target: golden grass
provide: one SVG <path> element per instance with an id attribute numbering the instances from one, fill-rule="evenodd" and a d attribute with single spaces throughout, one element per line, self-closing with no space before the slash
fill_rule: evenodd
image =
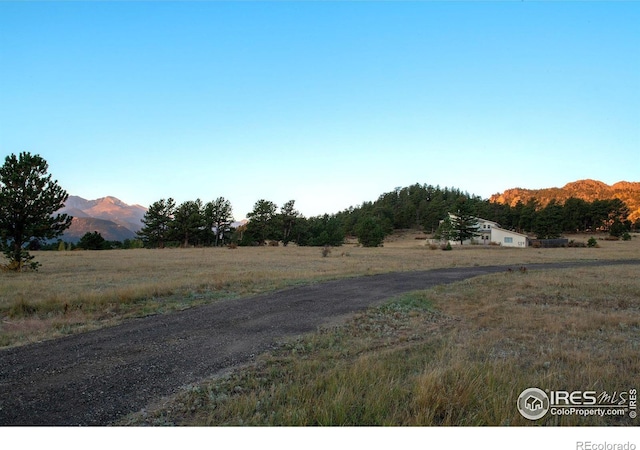
<path id="1" fill-rule="evenodd" d="M 601 248 L 526 249 L 468 246 L 449 252 L 430 250 L 423 240 L 414 240 L 414 233 L 392 236 L 383 248 L 365 248 L 349 245 L 332 249 L 328 257 L 322 257 L 321 249 L 297 246 L 228 249 L 224 248 L 50 252 L 34 252 L 37 261 L 43 264 L 37 273 L 0 273 L 0 346 L 17 345 L 116 323 L 124 318 L 167 312 L 238 295 L 249 295 L 295 284 L 335 278 L 394 271 L 421 270 L 445 267 L 580 260 L 633 258 L 640 256 L 640 239 L 636 238 L 629 242 L 617 241 L 600 241 Z M 586 241 L 588 235 L 576 239 Z"/>
<path id="2" fill-rule="evenodd" d="M 555 390 L 587 390 L 619 392 L 638 387 L 640 337 L 640 284 L 636 265 L 625 266 L 580 268 L 549 271 L 505 272 L 404 295 L 383 306 L 358 315 L 347 322 L 282 344 L 280 349 L 260 358 L 254 365 L 188 389 L 146 412 L 129 416 L 122 424 L 235 425 L 554 425 L 632 425 L 638 423 L 629 417 L 546 416 L 535 422 L 523 418 L 516 409 L 517 396 L 527 387 Z"/>

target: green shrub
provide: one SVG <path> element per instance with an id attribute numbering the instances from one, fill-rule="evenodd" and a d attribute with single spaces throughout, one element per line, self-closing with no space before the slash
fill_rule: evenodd
<path id="1" fill-rule="evenodd" d="M 590 248 L 598 247 L 598 245 L 597 241 L 594 237 L 590 237 L 590 238 L 587 242 L 587 246 Z"/>

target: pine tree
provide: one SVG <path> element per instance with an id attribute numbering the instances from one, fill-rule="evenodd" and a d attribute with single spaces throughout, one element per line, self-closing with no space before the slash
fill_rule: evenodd
<path id="1" fill-rule="evenodd" d="M 273 202 L 262 199 L 256 202 L 252 211 L 246 215 L 249 220 L 246 231 L 245 239 L 250 238 L 255 242 L 262 246 L 268 239 L 277 239 L 277 230 L 276 215 L 277 205 Z"/>
<path id="2" fill-rule="evenodd" d="M 166 199 L 162 199 L 153 203 L 149 208 L 142 219 L 143 227 L 137 234 L 140 239 L 148 246 L 152 247 L 163 248 L 169 239 L 170 225 L 172 221 L 175 210 L 175 202 L 172 198 Z"/>
<path id="3" fill-rule="evenodd" d="M 62 214 L 53 214 L 63 207 L 68 195 L 48 173 L 48 164 L 41 156 L 23 152 L 17 157 L 13 154 L 5 158 L 5 163 L 0 169 L 0 246 L 9 261 L 5 268 L 12 270 L 21 270 L 26 264 L 30 268 L 36 270 L 40 264 L 34 261 L 25 248 L 25 244 L 33 240 L 37 241 L 55 238 L 60 235 L 70 226 L 72 217 Z"/>
<path id="4" fill-rule="evenodd" d="M 214 245 L 218 246 L 220 242 L 224 237 L 224 233 L 229 227 L 233 219 L 231 202 L 222 197 L 220 197 L 215 200 L 206 204 L 203 211 L 203 217 L 205 224 L 205 229 L 207 245 L 210 245 L 211 238 L 209 236 L 214 236 Z"/>
<path id="5" fill-rule="evenodd" d="M 459 241 L 462 246 L 464 241 L 472 239 L 478 235 L 478 221 L 476 217 L 471 214 L 471 206 L 466 197 L 460 197 L 457 202 L 457 213 L 454 215 L 450 215 L 455 241 Z"/>
<path id="6" fill-rule="evenodd" d="M 78 243 L 78 247 L 87 250 L 103 250 L 108 248 L 109 246 L 108 242 L 104 239 L 100 233 L 96 231 L 92 233 L 88 232 L 83 235 Z"/>
<path id="7" fill-rule="evenodd" d="M 375 247 L 380 246 L 383 242 L 385 235 L 384 229 L 379 218 L 372 216 L 366 216 L 360 221 L 356 227 L 356 235 L 360 243 L 365 247 Z"/>
<path id="8" fill-rule="evenodd" d="M 294 208 L 295 202 L 294 200 L 289 200 L 285 205 L 281 207 L 280 214 L 280 223 L 282 227 L 282 240 L 284 247 L 290 242 L 292 237 L 291 235 L 297 220 L 300 218 L 300 213 Z"/>
<path id="9" fill-rule="evenodd" d="M 456 233 L 452 223 L 451 216 L 448 215 L 446 218 L 441 221 L 434 235 L 435 239 L 444 241 L 446 242 L 457 239 Z"/>
<path id="10" fill-rule="evenodd" d="M 561 237 L 563 214 L 562 206 L 558 204 L 555 200 L 551 200 L 546 207 L 538 212 L 533 221 L 533 229 L 538 239 L 553 239 Z"/>
<path id="11" fill-rule="evenodd" d="M 453 216 L 451 221 L 454 232 L 455 240 L 460 242 L 461 246 L 465 240 L 470 240 L 477 236 L 478 220 L 474 217 L 466 213 L 459 212 L 459 214 Z"/>
<path id="12" fill-rule="evenodd" d="M 183 247 L 187 247 L 191 244 L 198 244 L 199 235 L 204 228 L 204 219 L 202 213 L 202 203 L 200 199 L 183 202 L 175 211 L 173 220 L 171 223 L 172 232 L 176 239 L 182 242 Z"/>

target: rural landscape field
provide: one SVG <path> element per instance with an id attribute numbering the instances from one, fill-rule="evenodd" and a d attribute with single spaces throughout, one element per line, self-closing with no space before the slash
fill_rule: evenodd
<path id="1" fill-rule="evenodd" d="M 134 317 L 175 313 L 198 306 L 326 280 L 399 271 L 419 271 L 442 268 L 502 265 L 513 269 L 423 291 L 409 292 L 339 323 L 318 329 L 315 333 L 281 341 L 275 350 L 259 356 L 255 362 L 200 384 L 185 387 L 178 393 L 121 420 L 120 424 L 251 425 L 525 425 L 532 422 L 520 416 L 514 405 L 520 392 L 527 387 L 625 392 L 637 386 L 640 315 L 640 280 L 637 276 L 640 238 L 636 235 L 629 241 L 598 240 L 598 248 L 513 249 L 483 246 L 465 246 L 446 252 L 426 246 L 421 231 L 403 231 L 388 237 L 384 247 L 366 248 L 353 244 L 332 248 L 325 256 L 319 247 L 261 247 L 38 252 L 42 267 L 37 273 L 2 273 L 0 343 L 7 348 L 114 325 Z M 536 423 L 548 425 L 628 425 L 636 422 L 628 417 L 566 417 L 548 417 Z M 552 262 L 634 260 L 636 264 L 544 270 L 535 270 L 534 264 Z M 588 240 L 589 236 L 571 236 L 576 242 Z"/>
<path id="2" fill-rule="evenodd" d="M 0 1 L 0 323 L 0 426 L 5 447 L 65 448 L 146 446 L 154 449 L 209 445 L 241 447 L 334 446 L 311 435 L 250 442 L 245 428 L 228 443 L 211 434 L 189 443 L 182 431 L 220 433 L 235 427 L 266 428 L 357 427 L 401 428 L 407 444 L 433 447 L 604 450 L 637 450 L 640 370 L 640 273 L 639 88 L 640 2 L 278 1 L 52 1 Z M 348 443 L 370 449 L 405 444 L 364 430 L 372 445 L 359 438 Z M 70 436 L 25 432 L 26 426 L 74 430 Z M 175 443 L 155 428 L 156 443 L 143 427 L 166 427 L 180 437 Z M 121 443 L 102 438 L 98 427 L 127 433 Z M 462 445 L 467 430 L 485 435 Z M 444 430 L 446 443 L 432 439 Z M 128 433 L 146 433 L 138 442 Z"/>

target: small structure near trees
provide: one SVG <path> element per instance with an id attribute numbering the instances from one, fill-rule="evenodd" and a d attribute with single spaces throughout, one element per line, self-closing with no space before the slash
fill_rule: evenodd
<path id="1" fill-rule="evenodd" d="M 450 213 L 447 217 L 440 222 L 440 225 L 435 235 L 436 239 L 450 243 L 454 245 L 474 244 L 489 245 L 498 245 L 508 247 L 526 248 L 529 244 L 529 237 L 523 234 L 501 228 L 499 223 L 480 218 L 471 216 L 460 216 Z"/>

